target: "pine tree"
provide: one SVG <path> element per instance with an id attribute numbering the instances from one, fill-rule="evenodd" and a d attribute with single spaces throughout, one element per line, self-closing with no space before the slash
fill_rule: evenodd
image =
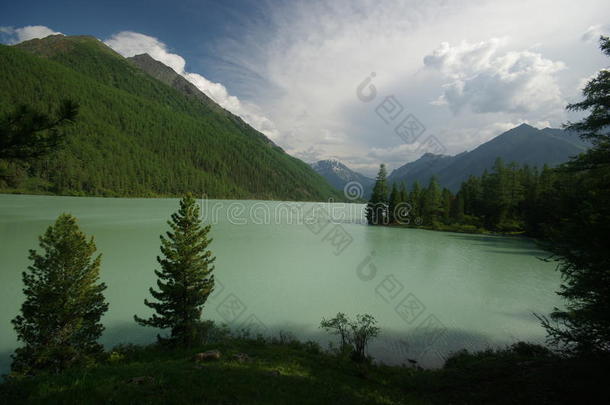
<path id="1" fill-rule="evenodd" d="M 157 302 L 145 301 L 145 305 L 156 311 L 148 320 L 134 315 L 135 321 L 141 325 L 159 328 L 171 328 L 171 336 L 167 338 L 158 337 L 158 341 L 187 347 L 192 345 L 197 337 L 197 325 L 201 317 L 204 304 L 214 288 L 213 263 L 215 259 L 208 247 L 212 240 L 207 237 L 212 226 L 203 226 L 199 217 L 200 211 L 193 196 L 189 194 L 180 201 L 179 211 L 171 215 L 171 221 L 167 221 L 172 230 L 161 236 L 161 251 L 164 257 L 156 257 L 162 271 L 156 270 L 158 291 L 150 288 L 150 293 Z"/>
<path id="2" fill-rule="evenodd" d="M 517 163 L 511 162 L 508 167 L 509 173 L 509 189 L 510 193 L 509 200 L 509 215 L 514 216 L 518 207 L 525 197 L 524 180 L 524 171 L 520 169 Z"/>
<path id="3" fill-rule="evenodd" d="M 72 365 L 90 363 L 102 350 L 102 346 L 96 342 L 104 330 L 99 318 L 109 309 L 103 295 L 106 285 L 99 282 L 101 255 L 93 257 L 96 247 L 93 238 L 88 240 L 78 227 L 76 217 L 63 213 L 39 240 L 40 246 L 44 253 L 40 254 L 34 250 L 30 250 L 30 258 L 33 262 L 23 274 L 25 301 L 22 305 L 20 314 L 12 322 L 16 330 L 18 339 L 25 345 L 15 351 L 12 368 L 16 373 L 33 374 L 41 370 L 58 372 Z"/>
<path id="4" fill-rule="evenodd" d="M 400 202 L 405 203 L 407 203 L 409 199 L 408 194 L 407 188 L 404 182 L 401 182 L 401 184 L 399 190 L 399 194 Z"/>
<path id="5" fill-rule="evenodd" d="M 559 263 L 558 268 L 562 275 L 562 283 L 559 293 L 567 302 L 564 309 L 555 308 L 551 316 L 554 324 L 542 316 L 543 325 L 547 328 L 550 339 L 555 343 L 563 345 L 566 350 L 581 352 L 610 352 L 610 251 L 608 247 L 608 235 L 610 231 L 610 133 L 610 107 L 608 101 L 610 90 L 610 71 L 603 70 L 584 87 L 584 101 L 568 106 L 568 109 L 589 111 L 589 115 L 577 123 L 569 123 L 566 127 L 580 132 L 582 137 L 593 141 L 595 146 L 559 169 L 563 176 L 557 191 L 559 204 L 554 204 L 558 219 L 550 225 L 548 246 Z M 610 37 L 600 37 L 600 43 L 603 53 L 610 57 Z M 550 181 L 541 177 L 544 189 Z"/>
<path id="6" fill-rule="evenodd" d="M 22 160 L 39 157 L 48 154 L 62 143 L 66 135 L 61 129 L 67 125 L 73 124 L 78 113 L 78 106 L 74 101 L 64 100 L 57 109 L 55 116 L 50 116 L 27 105 L 17 106 L 14 111 L 0 118 L 0 159 L 17 159 Z"/>
<path id="7" fill-rule="evenodd" d="M 591 140 L 597 147 L 601 146 L 607 150 L 610 139 L 610 117 L 608 96 L 610 93 L 610 70 L 606 69 L 601 69 L 597 74 L 597 76 L 588 82 L 583 90 L 584 99 L 580 102 L 568 105 L 567 109 L 573 111 L 588 111 L 589 115 L 577 123 L 569 122 L 564 126 L 566 129 L 578 132 L 581 138 Z M 600 48 L 605 55 L 610 57 L 610 38 L 606 36 L 600 36 Z"/>
<path id="8" fill-rule="evenodd" d="M 463 223 L 465 214 L 464 213 L 465 202 L 464 199 L 464 195 L 461 190 L 456 196 L 451 206 L 451 219 L 459 224 Z"/>
<path id="9" fill-rule="evenodd" d="M 409 201 L 409 194 L 405 183 L 401 182 L 399 190 L 399 203 L 401 206 L 397 211 L 396 218 L 399 223 L 403 224 L 407 224 L 411 223 L 413 214 L 411 205 Z"/>
<path id="10" fill-rule="evenodd" d="M 482 192 L 481 179 L 477 177 L 471 175 L 465 183 L 463 183 L 460 192 L 463 196 L 464 202 L 464 214 L 467 215 L 477 216 L 481 216 L 481 204 Z"/>
<path id="11" fill-rule="evenodd" d="M 510 206 L 509 173 L 502 159 L 498 157 L 494 163 L 493 170 L 490 176 L 490 181 L 489 196 L 494 196 L 487 202 L 492 206 L 491 222 L 493 229 L 504 223 L 507 217 Z"/>
<path id="12" fill-rule="evenodd" d="M 537 169 L 525 165 L 521 170 L 522 187 L 524 191 L 523 195 L 523 199 L 519 207 L 520 215 L 524 222 L 524 229 L 526 233 L 533 236 L 537 236 L 541 234 L 541 230 L 539 224 L 540 216 L 538 211 L 539 175 Z"/>
<path id="13" fill-rule="evenodd" d="M 432 225 L 439 219 L 442 214 L 441 192 L 439 184 L 435 176 L 432 176 L 426 189 L 423 194 L 423 202 L 421 208 L 424 223 L 428 225 Z"/>
<path id="14" fill-rule="evenodd" d="M 388 212 L 389 214 L 389 222 L 394 223 L 398 222 L 401 218 L 397 218 L 401 215 L 397 211 L 400 207 L 400 194 L 396 185 L 396 183 L 393 183 L 391 192 L 389 198 Z"/>
<path id="15" fill-rule="evenodd" d="M 366 208 L 366 212 L 367 222 L 372 225 L 387 224 L 388 220 L 388 197 L 387 174 L 386 168 L 384 164 L 381 164 L 376 180 L 371 197 Z"/>
<path id="16" fill-rule="evenodd" d="M 450 220 L 452 203 L 453 203 L 453 196 L 451 192 L 447 188 L 443 188 L 441 196 L 442 212 L 442 217 L 445 224 L 449 224 Z"/>
<path id="17" fill-rule="evenodd" d="M 497 190 L 497 186 L 496 177 L 491 174 L 485 169 L 480 179 L 481 191 L 479 209 L 479 216 L 483 219 L 483 224 L 486 229 L 496 229 L 497 219 L 499 215 L 497 209 L 499 205 L 495 202 Z"/>
<path id="18" fill-rule="evenodd" d="M 412 214 L 415 219 L 420 218 L 421 220 L 422 214 L 421 205 L 422 195 L 421 186 L 417 180 L 413 183 L 413 187 L 409 196 L 411 207 Z"/>

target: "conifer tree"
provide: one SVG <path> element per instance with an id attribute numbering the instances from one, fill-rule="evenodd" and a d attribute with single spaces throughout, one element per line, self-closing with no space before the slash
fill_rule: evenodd
<path id="1" fill-rule="evenodd" d="M 388 220 L 388 197 L 387 174 L 385 164 L 381 164 L 376 180 L 371 197 L 366 208 L 366 212 L 367 222 L 372 225 L 383 224 L 387 224 Z"/>
<path id="2" fill-rule="evenodd" d="M 62 128 L 74 122 L 78 112 L 78 106 L 73 100 L 64 100 L 57 109 L 55 116 L 50 116 L 26 105 L 17 106 L 12 112 L 0 118 L 0 159 L 18 159 L 22 160 L 39 157 L 49 153 L 60 145 L 66 136 Z"/>
<path id="3" fill-rule="evenodd" d="M 587 83 L 583 90 L 584 99 L 580 102 L 568 105 L 567 109 L 573 111 L 585 111 L 590 112 L 588 116 L 578 122 L 568 122 L 565 126 L 566 129 L 578 132 L 581 138 L 590 140 L 597 146 L 600 151 L 608 151 L 608 144 L 610 141 L 610 108 L 608 98 L 610 91 L 610 70 L 606 69 L 601 69 L 596 76 Z M 601 52 L 610 57 L 610 37 L 606 36 L 601 36 L 599 40 Z"/>
<path id="4" fill-rule="evenodd" d="M 456 196 L 451 206 L 451 218 L 456 222 L 461 224 L 464 220 L 464 209 L 465 205 L 464 198 L 464 194 L 461 190 Z"/>
<path id="5" fill-rule="evenodd" d="M 552 341 L 570 352 L 601 352 L 610 353 L 610 251 L 608 247 L 608 235 L 610 231 L 610 131 L 610 106 L 608 102 L 610 91 L 610 71 L 602 70 L 588 82 L 583 92 L 584 100 L 568 106 L 568 109 L 588 111 L 589 115 L 577 123 L 568 123 L 567 128 L 580 132 L 580 136 L 593 141 L 594 147 L 558 169 L 563 178 L 558 188 L 559 197 L 553 207 L 557 212 L 557 220 L 550 224 L 547 247 L 554 253 L 563 282 L 558 293 L 567 301 L 564 309 L 556 308 L 551 315 L 552 322 L 544 317 L 540 317 Z M 543 189 L 553 184 L 549 170 L 543 170 L 540 181 Z M 600 46 L 603 53 L 610 57 L 610 38 L 601 36 Z"/>
<path id="6" fill-rule="evenodd" d="M 422 214 L 421 206 L 422 194 L 420 183 L 416 180 L 413 184 L 413 187 L 410 194 L 409 199 L 410 199 L 412 215 L 416 218 L 421 218 Z"/>
<path id="7" fill-rule="evenodd" d="M 396 185 L 396 183 L 393 183 L 391 192 L 389 198 L 389 203 L 388 207 L 389 215 L 389 223 L 395 223 L 400 219 L 396 217 L 400 214 L 397 211 L 397 207 L 399 207 L 400 202 L 400 194 Z"/>
<path id="8" fill-rule="evenodd" d="M 443 221 L 447 224 L 450 222 L 451 210 L 452 205 L 453 201 L 453 196 L 451 192 L 446 188 L 444 188 L 442 192 L 441 197 L 442 211 Z"/>
<path id="9" fill-rule="evenodd" d="M 158 341 L 188 347 L 196 342 L 198 326 L 204 305 L 214 288 L 213 263 L 215 259 L 208 247 L 212 240 L 208 236 L 211 226 L 202 226 L 199 209 L 193 196 L 189 194 L 180 201 L 179 211 L 173 214 L 168 222 L 171 230 L 161 237 L 161 250 L 163 257 L 156 257 L 162 271 L 156 270 L 158 291 L 150 288 L 150 293 L 157 302 L 145 301 L 145 305 L 156 311 L 147 320 L 134 315 L 135 321 L 141 325 L 172 330 L 169 338 L 158 337 Z"/>
<path id="10" fill-rule="evenodd" d="M 466 182 L 463 183 L 460 192 L 463 196 L 464 202 L 464 214 L 469 215 L 479 215 L 481 211 L 480 206 L 482 191 L 480 178 L 471 175 Z"/>
<path id="11" fill-rule="evenodd" d="M 20 314 L 12 322 L 16 330 L 18 339 L 24 343 L 23 347 L 17 349 L 13 357 L 12 369 L 15 373 L 34 374 L 39 371 L 59 372 L 72 365 L 90 363 L 102 350 L 102 346 L 96 342 L 104 330 L 99 318 L 109 309 L 103 295 L 106 285 L 99 282 L 101 255 L 93 257 L 96 247 L 93 238 L 88 240 L 78 227 L 75 217 L 63 213 L 39 240 L 42 253 L 30 250 L 30 258 L 33 262 L 23 274 L 25 301 L 22 305 Z"/>
<path id="12" fill-rule="evenodd" d="M 407 203 L 409 198 L 408 195 L 407 188 L 404 182 L 401 182 L 401 184 L 399 190 L 400 196 L 399 194 L 400 202 Z"/>
<path id="13" fill-rule="evenodd" d="M 439 184 L 435 176 L 432 176 L 429 183 L 428 187 L 423 194 L 423 202 L 421 208 L 424 223 L 431 225 L 436 222 L 442 213 L 441 192 Z"/>
<path id="14" fill-rule="evenodd" d="M 511 202 L 510 200 L 511 194 L 509 188 L 509 175 L 502 158 L 498 157 L 494 163 L 493 170 L 490 176 L 490 193 L 489 197 L 494 196 L 488 200 L 492 207 L 492 223 L 494 228 L 503 223 L 507 217 Z"/>

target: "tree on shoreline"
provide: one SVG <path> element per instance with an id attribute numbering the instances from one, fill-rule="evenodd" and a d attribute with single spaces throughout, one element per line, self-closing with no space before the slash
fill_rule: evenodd
<path id="1" fill-rule="evenodd" d="M 401 199 L 401 195 L 395 182 L 392 185 L 391 191 L 388 202 L 388 219 L 390 223 L 395 223 L 399 221 L 399 214 L 397 211 L 398 208 L 400 208 Z"/>
<path id="2" fill-rule="evenodd" d="M 99 275 L 101 256 L 92 257 L 96 249 L 93 238 L 88 240 L 80 230 L 73 215 L 62 214 L 40 239 L 40 246 L 44 252 L 40 254 L 34 250 L 30 250 L 30 258 L 33 262 L 23 274 L 25 300 L 21 307 L 21 313 L 12 321 L 19 340 L 26 344 L 17 350 L 13 356 L 12 370 L 17 373 L 32 374 L 43 370 L 57 373 L 73 365 L 86 363 L 92 361 L 96 355 L 102 353 L 102 347 L 97 341 L 104 329 L 99 320 L 108 308 L 103 295 L 106 285 L 99 282 Z"/>
<path id="3" fill-rule="evenodd" d="M 180 201 L 179 211 L 173 214 L 168 222 L 171 230 L 161 237 L 161 250 L 163 257 L 156 257 L 162 271 L 156 270 L 158 291 L 150 287 L 149 292 L 157 302 L 145 300 L 145 304 L 156 312 L 146 320 L 134 315 L 135 321 L 141 325 L 165 329 L 170 327 L 171 333 L 169 338 L 158 337 L 159 342 L 188 347 L 196 342 L 198 327 L 204 305 L 214 288 L 213 263 L 215 259 L 208 247 L 212 240 L 208 236 L 211 226 L 203 226 L 199 217 L 200 211 L 193 196 L 189 194 Z"/>
<path id="4" fill-rule="evenodd" d="M 388 195 L 387 172 L 385 164 L 381 164 L 376 180 L 371 197 L 366 208 L 366 215 L 368 224 L 372 225 L 387 224 L 389 219 L 388 206 Z"/>
<path id="5" fill-rule="evenodd" d="M 564 165 L 558 170 L 560 178 L 556 186 L 554 204 L 556 220 L 550 225 L 547 247 L 559 262 L 558 269 L 561 273 L 563 281 L 558 294 L 567 300 L 566 309 L 555 309 L 551 315 L 551 320 L 541 316 L 542 325 L 546 327 L 551 342 L 561 346 L 566 352 L 610 352 L 610 255 L 607 242 L 610 231 L 610 132 L 610 71 L 603 70 L 584 87 L 583 94 L 585 99 L 578 103 L 569 105 L 567 109 L 589 111 L 589 115 L 580 122 L 567 124 L 566 128 L 580 132 L 582 138 L 593 140 L 594 146 L 590 150 Z M 610 38 L 601 36 L 600 49 L 610 57 Z"/>

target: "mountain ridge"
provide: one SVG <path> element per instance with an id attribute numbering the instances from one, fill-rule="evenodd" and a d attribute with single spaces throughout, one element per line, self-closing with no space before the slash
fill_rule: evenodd
<path id="1" fill-rule="evenodd" d="M 310 166 L 318 173 L 327 180 L 329 184 L 339 191 L 344 192 L 347 184 L 351 182 L 357 182 L 362 186 L 361 190 L 352 190 L 359 194 L 357 197 L 364 198 L 369 198 L 374 184 L 374 179 L 368 177 L 351 169 L 336 159 L 328 159 L 310 163 Z"/>
<path id="2" fill-rule="evenodd" d="M 548 128 L 538 129 L 522 122 L 519 126 L 508 130 L 471 150 L 453 156 L 424 154 L 420 159 L 406 164 L 392 171 L 388 178 L 388 182 L 405 182 L 410 186 L 415 180 L 423 185 L 427 184 L 431 177 L 435 175 L 441 187 L 446 187 L 455 193 L 463 182 L 471 175 L 479 176 L 487 169 L 491 169 L 496 159 L 501 158 L 507 163 L 513 162 L 524 165 L 536 166 L 540 168 L 545 164 L 552 167 L 565 162 L 571 157 L 587 149 L 588 144 L 580 139 L 576 134 L 555 128 Z"/>
<path id="3" fill-rule="evenodd" d="M 81 105 L 79 116 L 75 125 L 70 129 L 65 148 L 26 167 L 18 167 L 12 162 L 0 162 L 0 170 L 10 174 L 9 180 L 0 180 L 0 189 L 11 192 L 49 193 L 67 195 L 132 196 L 160 196 L 179 195 L 189 191 L 206 194 L 211 198 L 234 198 L 325 201 L 329 198 L 341 200 L 342 196 L 305 163 L 287 154 L 262 134 L 219 106 L 194 99 L 158 80 L 123 57 L 95 38 L 83 36 L 71 37 L 58 35 L 24 42 L 16 46 L 0 46 L 0 74 L 11 79 L 0 82 L 0 113 L 8 112 L 15 105 L 23 103 L 44 111 L 57 104 L 64 98 L 71 98 Z"/>
<path id="4" fill-rule="evenodd" d="M 151 76 L 188 96 L 195 98 L 199 101 L 206 105 L 219 110 L 226 111 L 193 84 L 185 78 L 177 73 L 174 69 L 153 58 L 147 52 L 130 57 L 125 59 L 137 67 Z"/>

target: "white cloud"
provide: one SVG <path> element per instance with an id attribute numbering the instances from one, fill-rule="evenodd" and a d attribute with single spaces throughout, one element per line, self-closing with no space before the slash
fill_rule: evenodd
<path id="1" fill-rule="evenodd" d="M 546 112 L 550 110 L 562 108 L 565 104 L 555 74 L 566 67 L 563 62 L 546 59 L 540 54 L 528 50 L 507 52 L 499 55 L 499 49 L 507 40 L 494 38 L 476 43 L 462 42 L 454 47 L 445 41 L 435 50 L 424 58 L 424 63 L 427 67 L 439 70 L 450 82 L 444 85 L 443 95 L 432 103 L 436 105 L 447 104 L 455 114 L 467 106 L 475 113 L 503 112 L 510 113 Z"/>
<path id="2" fill-rule="evenodd" d="M 124 57 L 129 57 L 140 54 L 147 53 L 153 58 L 170 67 L 189 81 L 224 108 L 237 115 L 253 127 L 268 136 L 273 140 L 278 140 L 279 132 L 272 121 L 267 118 L 255 104 L 243 102 L 235 96 L 230 95 L 224 85 L 210 81 L 199 74 L 185 71 L 186 62 L 184 58 L 177 54 L 170 52 L 165 44 L 156 38 L 144 34 L 128 31 L 124 31 L 116 34 L 103 42 L 109 46 Z"/>
<path id="3" fill-rule="evenodd" d="M 313 163 L 319 160 L 319 156 L 323 154 L 323 151 L 318 148 L 311 146 L 307 149 L 302 151 L 297 151 L 294 154 L 296 157 L 308 163 Z"/>
<path id="4" fill-rule="evenodd" d="M 233 85 L 238 94 L 246 95 L 260 106 L 283 134 L 281 145 L 289 152 L 311 160 L 335 157 L 352 167 L 367 169 L 378 166 L 382 158 L 401 160 L 417 158 L 417 151 L 407 151 L 389 124 L 380 121 L 374 110 L 384 96 L 395 94 L 407 111 L 414 114 L 448 148 L 446 153 L 454 154 L 476 146 L 505 129 L 507 123 L 546 121 L 555 127 L 566 121 L 564 94 L 571 92 L 578 79 L 599 68 L 590 51 L 583 48 L 580 37 L 585 26 L 610 18 L 610 10 L 602 0 L 576 3 L 570 0 L 517 0 L 509 2 L 490 0 L 433 0 L 425 2 L 414 0 L 316 0 L 272 1 L 259 3 L 262 10 L 248 14 L 235 37 L 222 40 L 214 48 L 222 61 L 217 68 Z M 367 105 L 356 98 L 355 89 L 372 72 L 376 73 L 374 82 L 379 97 Z M 546 18 L 549 9 L 553 9 L 553 18 Z M 429 104 L 433 99 L 443 108 Z M 437 48 L 444 41 L 452 42 Z"/>
<path id="5" fill-rule="evenodd" d="M 610 35 L 610 25 L 605 25 L 598 24 L 589 26 L 587 30 L 582 34 L 581 40 L 585 42 L 596 43 L 599 41 L 600 36 L 606 36 Z"/>
<path id="6" fill-rule="evenodd" d="M 25 41 L 37 38 L 44 38 L 50 35 L 64 35 L 60 32 L 57 32 L 48 27 L 39 25 L 34 25 L 32 26 L 26 26 L 18 28 L 8 27 L 6 26 L 0 27 L 0 33 L 4 34 L 6 38 L 6 42 L 10 44 L 16 44 Z"/>
<path id="7" fill-rule="evenodd" d="M 421 67 L 421 58 L 416 55 L 425 50 L 424 44 L 406 39 L 424 19 L 422 10 L 429 8 L 410 1 L 389 0 L 384 3 L 340 0 L 329 2 L 313 1 L 276 4 L 255 15 L 265 15 L 264 22 L 251 19 L 243 40 L 225 41 L 218 45 L 219 54 L 231 70 L 226 73 L 237 78 L 241 93 L 250 94 L 276 124 L 283 134 L 281 146 L 291 153 L 311 159 L 322 159 L 335 157 L 355 167 L 354 156 L 366 156 L 372 146 L 381 148 L 401 141 L 387 128 L 380 128 L 374 110 L 376 102 L 365 105 L 356 98 L 356 88 L 370 72 L 377 72 L 375 82 L 380 94 L 388 95 L 397 90 L 390 87 L 397 80 L 415 72 Z M 236 65 L 241 71 L 235 72 Z"/>
<path id="8" fill-rule="evenodd" d="M 412 159 L 416 158 L 416 152 L 419 144 L 401 144 L 395 147 L 383 148 L 372 148 L 370 152 L 367 155 L 367 156 L 375 159 L 380 162 L 384 162 L 392 166 L 392 163 L 397 162 L 405 162 Z"/>
<path id="9" fill-rule="evenodd" d="M 581 39 L 586 28 L 610 20 L 610 10 L 606 0 L 516 0 L 504 2 L 491 0 L 290 0 L 252 2 L 253 9 L 233 10 L 220 39 L 201 41 L 214 58 L 205 58 L 219 83 L 230 84 L 231 94 L 220 84 L 202 80 L 199 84 L 210 95 L 228 106 L 236 99 L 243 110 L 253 111 L 248 121 L 261 130 L 265 125 L 282 134 L 275 141 L 286 150 L 309 161 L 333 157 L 356 169 L 373 175 L 382 159 L 390 165 L 400 165 L 419 157 L 418 152 L 408 150 L 389 124 L 385 124 L 375 113 L 375 108 L 383 97 L 395 94 L 407 111 L 415 115 L 427 129 L 426 135 L 435 134 L 451 155 L 473 148 L 514 125 L 544 121 L 556 127 L 567 120 L 562 98 L 572 98 L 579 80 L 607 65 L 607 58 L 601 56 L 597 46 L 584 44 Z M 184 60 L 154 38 L 136 36 L 123 44 L 126 52 L 140 40 L 139 53 L 160 51 L 156 58 L 180 71 L 185 69 Z M 356 97 L 356 87 L 372 72 L 377 72 L 374 82 L 378 95 L 374 101 L 365 104 Z M 451 113 L 458 105 L 462 106 L 459 114 Z"/>
<path id="10" fill-rule="evenodd" d="M 506 38 L 493 38 L 487 41 L 483 41 L 476 43 L 470 43 L 463 41 L 458 45 L 452 46 L 447 42 L 443 42 L 431 54 L 424 57 L 424 65 L 435 68 L 439 70 L 449 77 L 459 79 L 477 74 L 490 66 L 490 62 L 497 49 L 509 40 Z"/>

